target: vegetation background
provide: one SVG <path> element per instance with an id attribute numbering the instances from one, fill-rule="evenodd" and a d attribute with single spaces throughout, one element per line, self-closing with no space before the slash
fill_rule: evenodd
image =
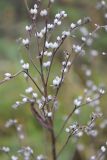
<path id="1" fill-rule="evenodd" d="M 5 129 L 4 126 L 5 123 L 8 119 L 16 117 L 24 126 L 24 130 L 26 134 L 26 137 L 22 144 L 31 146 L 39 153 L 44 153 L 44 149 L 43 142 L 47 145 L 48 137 L 46 142 L 45 139 L 47 137 L 43 137 L 43 131 L 40 126 L 36 123 L 30 111 L 29 106 L 23 107 L 15 111 L 13 111 L 11 107 L 14 102 L 18 99 L 20 94 L 23 93 L 27 85 L 24 80 L 22 75 L 21 76 L 1 86 L 0 87 L 0 146 L 10 146 L 14 152 L 20 145 L 14 128 L 9 129 Z M 20 69 L 19 59 L 26 58 L 26 52 L 20 44 L 19 39 L 24 36 L 25 25 L 29 24 L 29 18 L 25 7 L 24 0 L 0 0 L 0 81 L 3 77 L 4 73 L 8 72 L 15 73 Z M 51 14 L 54 15 L 58 10 L 62 9 L 66 11 L 69 16 L 68 21 L 66 21 L 63 27 L 70 23 L 86 16 L 91 16 L 93 24 L 92 23 L 91 28 L 93 28 L 95 23 L 101 24 L 105 23 L 102 12 L 96 10 L 95 8 L 97 0 L 89 1 L 91 0 L 57 0 L 54 6 L 53 6 Z M 71 111 L 72 107 L 72 102 L 73 98 L 83 93 L 83 90 L 85 86 L 85 78 L 81 68 L 82 59 L 77 59 L 71 71 L 67 77 L 66 81 L 61 91 L 60 98 L 62 109 L 60 109 L 59 115 L 56 121 L 58 129 L 61 124 L 61 117 L 65 115 Z M 107 133 L 107 129 L 105 129 L 100 135 L 98 139 L 93 139 L 86 136 L 78 142 L 82 148 L 82 144 L 86 145 L 84 150 L 80 153 L 77 151 L 75 143 L 72 140 L 66 150 L 62 156 L 62 160 L 75 156 L 74 160 L 78 160 L 86 159 L 98 149 L 100 145 L 105 141 Z M 92 59 L 92 64 L 88 63 L 88 59 L 82 60 L 92 68 L 93 72 L 92 78 L 95 84 L 103 83 L 107 84 L 107 56 L 100 55 L 93 60 Z M 94 44 L 94 48 L 102 52 L 103 51 L 107 52 L 107 36 L 104 31 L 100 33 L 101 38 L 98 39 Z M 84 108 L 80 116 L 74 116 L 73 119 L 77 119 L 81 122 L 87 122 L 90 112 L 90 108 Z M 107 97 L 104 97 L 101 102 L 102 109 L 104 113 L 105 119 L 107 116 Z M 58 69 L 61 58 L 60 53 L 57 57 L 55 66 L 54 70 Z M 35 2 L 35 0 L 28 0 L 29 6 L 32 6 Z M 65 136 L 63 134 L 60 140 L 59 147 L 63 144 L 62 140 Z M 66 47 L 69 48 L 71 44 L 68 40 L 65 44 Z M 6 157 L 2 154 L 0 154 L 0 159 L 6 160 Z M 43 1 L 44 4 L 47 1 Z"/>

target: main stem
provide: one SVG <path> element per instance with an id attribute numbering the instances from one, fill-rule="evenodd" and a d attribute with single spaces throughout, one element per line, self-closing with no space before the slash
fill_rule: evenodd
<path id="1" fill-rule="evenodd" d="M 50 132 L 51 136 L 51 141 L 52 153 L 52 158 L 53 160 L 57 160 L 56 153 L 56 146 L 55 142 L 56 144 L 55 135 L 53 128 L 52 129 Z"/>

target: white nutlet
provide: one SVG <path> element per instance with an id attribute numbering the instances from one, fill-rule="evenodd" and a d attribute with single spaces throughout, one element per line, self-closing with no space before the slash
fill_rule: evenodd
<path id="1" fill-rule="evenodd" d="M 30 87 L 26 89 L 25 92 L 26 93 L 32 93 L 33 92 L 33 88 L 31 87 Z"/>
<path id="2" fill-rule="evenodd" d="M 52 117 L 52 112 L 48 112 L 47 116 L 50 117 Z"/>
<path id="3" fill-rule="evenodd" d="M 8 80 L 12 77 L 11 73 L 5 73 L 4 75 L 6 80 Z"/>
<path id="4" fill-rule="evenodd" d="M 31 25 L 29 26 L 27 26 L 25 27 L 26 31 L 31 31 L 32 27 Z"/>
<path id="5" fill-rule="evenodd" d="M 40 14 L 43 18 L 43 16 L 47 16 L 48 12 L 45 8 L 44 10 L 41 10 Z"/>
<path id="6" fill-rule="evenodd" d="M 24 64 L 26 63 L 24 63 L 22 66 L 22 68 L 28 70 L 29 68 L 29 63 Z"/>
<path id="7" fill-rule="evenodd" d="M 28 38 L 22 40 L 22 44 L 26 46 L 27 44 L 28 46 L 30 42 Z"/>
<path id="8" fill-rule="evenodd" d="M 73 23 L 70 25 L 71 29 L 74 29 L 76 26 L 77 25 Z"/>

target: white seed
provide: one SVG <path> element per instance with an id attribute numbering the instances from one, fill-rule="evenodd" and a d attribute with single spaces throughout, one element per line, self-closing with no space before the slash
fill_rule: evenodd
<path id="1" fill-rule="evenodd" d="M 29 69 L 29 63 L 25 63 L 27 64 L 23 64 L 22 67 L 24 69 Z"/>
<path id="2" fill-rule="evenodd" d="M 47 16 L 48 13 L 46 9 L 42 10 L 41 9 L 40 15 L 43 16 Z"/>
<path id="3" fill-rule="evenodd" d="M 74 29 L 76 26 L 76 24 L 72 23 L 70 27 L 72 28 L 70 29 Z"/>

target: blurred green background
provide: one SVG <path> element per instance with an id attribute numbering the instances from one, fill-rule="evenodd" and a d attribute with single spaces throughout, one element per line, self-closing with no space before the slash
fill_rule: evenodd
<path id="1" fill-rule="evenodd" d="M 19 148 L 20 144 L 17 138 L 16 132 L 13 128 L 9 129 L 5 129 L 4 126 L 5 123 L 8 119 L 16 117 L 24 126 L 24 130 L 26 134 L 26 137 L 22 144 L 23 145 L 28 145 L 36 149 L 37 154 L 41 153 L 45 153 L 44 148 L 42 141 L 47 144 L 45 139 L 47 136 L 45 132 L 41 128 L 35 121 L 30 111 L 29 106 L 23 107 L 15 111 L 11 107 L 14 102 L 19 99 L 19 94 L 24 93 L 24 89 L 28 86 L 23 78 L 23 76 L 20 76 L 11 81 L 6 83 L 0 87 L 0 146 L 11 146 L 13 153 Z M 23 49 L 18 40 L 25 35 L 25 27 L 29 22 L 29 18 L 25 7 L 24 0 L 0 0 L 0 79 L 2 81 L 4 73 L 8 72 L 12 73 L 16 73 L 20 68 L 19 60 L 26 57 L 26 53 Z M 61 91 L 60 99 L 62 107 L 60 111 L 56 121 L 58 129 L 62 125 L 61 121 L 64 116 L 71 111 L 72 107 L 72 101 L 74 97 L 79 95 L 83 93 L 83 90 L 85 86 L 84 81 L 84 76 L 81 71 L 80 67 L 82 60 L 75 63 L 72 70 L 68 75 L 63 87 Z M 57 0 L 55 4 L 52 8 L 52 15 L 61 9 L 66 11 L 69 16 L 68 21 L 66 21 L 66 24 L 77 20 L 86 16 L 90 16 L 92 19 L 92 23 L 104 24 L 105 22 L 103 18 L 103 14 L 95 8 L 97 0 L 89 1 L 91 0 Z M 102 82 L 107 84 L 107 56 L 103 57 L 104 56 L 99 56 L 94 59 L 91 65 L 89 64 L 93 71 L 93 75 L 92 78 L 96 85 Z M 107 133 L 107 128 L 96 141 L 94 140 L 95 145 L 93 148 L 92 138 L 82 138 L 79 143 L 84 142 L 86 149 L 80 155 L 76 154 L 78 157 L 75 158 L 75 160 L 82 160 L 82 156 L 85 159 L 99 147 L 100 143 L 103 143 Z M 95 44 L 95 49 L 107 52 L 107 36 L 104 31 L 100 33 L 101 37 Z M 69 159 L 73 156 L 75 149 L 75 142 L 71 141 L 62 156 L 61 160 Z M 90 113 L 90 109 L 85 108 L 79 118 L 75 116 L 73 117 L 82 122 L 87 122 L 88 117 Z M 104 97 L 101 102 L 102 109 L 104 112 L 104 116 L 107 117 L 107 108 L 106 110 L 107 104 L 106 97 Z M 57 64 L 54 69 L 55 71 L 59 67 L 60 57 L 57 57 Z M 34 0 L 28 0 L 29 6 L 32 6 L 36 1 Z M 64 135 L 63 135 L 59 142 L 58 148 L 60 148 L 64 141 L 62 140 Z M 6 160 L 6 156 L 0 153 L 0 159 Z M 68 48 L 71 46 L 69 41 L 64 44 Z M 89 61 L 86 59 L 86 64 Z M 44 4 L 47 1 L 43 1 Z M 65 94 L 65 88 L 67 92 Z M 93 28 L 93 25 L 90 26 Z"/>

